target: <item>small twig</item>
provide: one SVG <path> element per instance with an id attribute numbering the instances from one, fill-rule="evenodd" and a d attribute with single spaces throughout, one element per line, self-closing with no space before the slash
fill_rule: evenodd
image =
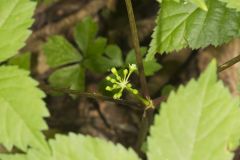
<path id="1" fill-rule="evenodd" d="M 57 92 L 71 95 L 76 95 L 82 97 L 90 98 L 94 99 L 103 100 L 116 103 L 116 104 L 120 104 L 123 105 L 128 106 L 135 110 L 142 110 L 142 104 L 134 101 L 125 100 L 121 99 L 114 99 L 111 97 L 105 96 L 95 93 L 90 93 L 82 92 L 65 88 L 59 88 L 51 87 L 45 84 L 40 84 L 40 88 L 44 90 L 47 93 Z"/>
<path id="2" fill-rule="evenodd" d="M 237 63 L 240 62 L 240 55 L 238 55 L 238 56 L 233 58 L 230 60 L 219 66 L 218 67 L 218 72 L 221 72 L 232 66 Z"/>

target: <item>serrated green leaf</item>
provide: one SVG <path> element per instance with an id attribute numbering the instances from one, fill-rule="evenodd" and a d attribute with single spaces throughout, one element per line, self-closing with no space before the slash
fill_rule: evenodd
<path id="1" fill-rule="evenodd" d="M 185 4 L 174 2 L 171 0 L 164 0 L 161 5 L 161 9 L 158 16 L 157 21 L 157 25 L 155 29 L 152 37 L 153 37 L 147 59 L 152 59 L 156 52 L 162 53 L 165 52 L 170 52 L 175 50 L 179 50 L 188 46 L 194 49 L 203 48 L 209 45 L 217 46 L 229 41 L 233 38 L 239 36 L 240 20 L 240 13 L 239 13 L 232 9 L 226 8 L 225 4 L 217 0 L 206 0 L 208 8 L 207 12 L 200 9 L 191 3 Z"/>
<path id="2" fill-rule="evenodd" d="M 31 64 L 31 53 L 27 52 L 28 53 L 24 53 L 11 58 L 8 62 L 9 65 L 17 65 L 19 68 L 27 70 L 30 70 Z"/>
<path id="3" fill-rule="evenodd" d="M 181 86 L 176 92 L 171 93 L 166 103 L 162 104 L 160 114 L 156 116 L 154 125 L 150 130 L 151 135 L 148 139 L 148 158 L 151 160 L 203 160 L 231 160 L 234 155 L 233 151 L 229 150 L 230 143 L 232 143 L 232 135 L 239 132 L 239 117 L 240 111 L 239 104 L 239 100 L 232 97 L 228 90 L 224 87 L 223 83 L 217 80 L 217 69 L 215 61 L 210 64 L 208 68 L 200 77 L 197 81 L 191 80 L 185 87 Z M 240 139 L 240 134 L 236 140 L 235 141 Z"/>
<path id="4" fill-rule="evenodd" d="M 50 156 L 47 154 L 43 154 L 40 152 L 36 150 L 30 150 L 30 152 L 26 155 L 0 155 L 1 160 L 114 160 L 139 160 L 139 159 L 136 153 L 131 149 L 127 149 L 122 146 L 123 145 L 118 144 L 114 144 L 110 142 L 97 138 L 86 136 L 73 134 L 69 134 L 69 136 L 57 135 L 55 140 L 50 140 L 50 146 L 52 151 L 52 155 Z"/>
<path id="5" fill-rule="evenodd" d="M 98 27 L 96 23 L 96 22 L 93 21 L 93 19 L 88 17 L 89 18 L 86 18 L 75 27 L 74 34 L 75 39 L 79 47 L 83 53 L 84 54 L 86 55 L 88 53 L 88 49 L 91 48 L 91 43 L 93 42 L 96 35 L 98 31 Z"/>
<path id="6" fill-rule="evenodd" d="M 32 25 L 33 21 L 31 18 L 33 15 L 35 7 L 35 3 L 28 0 L 1 0 L 0 3 L 0 62 L 2 62 L 16 54 L 19 49 L 24 46 L 26 40 L 30 34 L 31 32 L 27 29 Z"/>
<path id="7" fill-rule="evenodd" d="M 232 8 L 234 8 L 238 10 L 236 11 L 240 11 L 240 1 L 238 0 L 218 0 L 226 3 L 227 3 L 227 7 Z"/>
<path id="8" fill-rule="evenodd" d="M 45 46 L 43 48 L 46 56 L 48 65 L 52 67 L 57 67 L 71 63 L 78 62 L 82 59 L 82 56 L 80 54 L 64 37 L 60 36 L 53 36 L 49 38 L 47 43 L 43 45 Z"/>
<path id="9" fill-rule="evenodd" d="M 59 88 L 68 88 L 73 90 L 84 91 L 85 83 L 85 72 L 83 68 L 79 65 L 73 65 L 71 66 L 70 66 L 59 69 L 52 74 L 51 75 L 49 78 L 49 83 L 50 81 L 51 86 Z"/>
<path id="10" fill-rule="evenodd" d="M 71 134 L 68 137 L 59 135 L 56 138 L 56 140 L 52 140 L 50 141 L 51 147 L 53 151 L 53 159 L 76 160 L 113 160 L 111 159 L 118 160 L 136 160 L 140 159 L 138 157 L 133 150 L 129 150 L 125 149 L 121 144 L 115 145 L 110 142 L 96 138 L 94 138 L 87 136 Z"/>
<path id="11" fill-rule="evenodd" d="M 46 124 L 43 119 L 43 117 L 47 117 L 49 114 L 42 99 L 45 96 L 43 92 L 36 88 L 37 82 L 28 77 L 29 72 L 10 66 L 2 66 L 0 69 L 0 126 L 0 141 L 9 151 L 14 145 L 25 152 L 29 146 L 37 148 L 46 151 L 48 148 L 43 135 L 41 131 L 48 128 Z"/>
<path id="12" fill-rule="evenodd" d="M 153 75 L 153 74 L 161 69 L 161 65 L 156 62 L 156 59 L 147 60 L 146 58 L 143 59 L 144 71 L 146 76 L 150 76 Z M 132 64 L 136 64 L 136 60 L 135 51 L 133 50 L 131 50 L 127 55 L 125 62 L 126 65 Z M 141 52 L 142 56 L 146 56 L 145 55 L 147 51 L 147 48 L 145 47 L 141 47 Z"/>

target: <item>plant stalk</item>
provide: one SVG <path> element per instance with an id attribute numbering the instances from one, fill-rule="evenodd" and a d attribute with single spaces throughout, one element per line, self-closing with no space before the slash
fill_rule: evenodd
<path id="1" fill-rule="evenodd" d="M 127 9 L 130 26 L 132 37 L 133 45 L 135 52 L 138 70 L 139 72 L 141 87 L 142 93 L 145 98 L 150 98 L 149 92 L 148 90 L 146 78 L 144 73 L 143 60 L 140 49 L 140 45 L 138 36 L 138 32 L 134 15 L 132 4 L 131 0 L 125 0 L 126 5 Z M 149 130 L 149 128 L 153 120 L 154 110 L 153 108 L 150 108 L 145 110 L 143 115 L 144 115 L 142 119 L 139 133 L 137 142 L 135 148 L 138 153 L 141 153 L 141 147 L 145 140 Z M 150 106 L 145 106 L 145 108 L 148 108 Z"/>
<path id="2" fill-rule="evenodd" d="M 149 97 L 149 93 L 147 85 L 146 78 L 144 73 L 143 60 L 141 53 L 139 40 L 138 36 L 138 32 L 134 15 L 133 10 L 132 4 L 131 0 L 125 0 L 128 14 L 130 27 L 131 31 L 133 45 L 135 52 L 137 65 L 140 78 L 141 87 L 143 96 L 145 97 Z"/>

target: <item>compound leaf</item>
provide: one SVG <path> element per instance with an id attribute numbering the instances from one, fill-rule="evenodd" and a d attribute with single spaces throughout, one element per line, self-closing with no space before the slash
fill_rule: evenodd
<path id="1" fill-rule="evenodd" d="M 2 66 L 0 69 L 0 126 L 0 141 L 9 151 L 14 145 L 25 152 L 29 146 L 37 148 L 43 150 L 47 150 L 47 145 L 45 141 L 44 137 L 41 131 L 48 128 L 43 118 L 48 116 L 49 114 L 42 99 L 45 96 L 43 92 L 36 88 L 37 82 L 28 77 L 29 72 L 17 68 L 12 66 Z"/>
<path id="2" fill-rule="evenodd" d="M 224 3 L 217 0 L 205 0 L 208 7 L 208 11 L 204 11 L 201 9 L 190 3 L 184 4 L 175 2 L 171 0 L 164 0 L 161 5 L 161 9 L 158 16 L 157 21 L 157 25 L 154 31 L 153 35 L 153 39 L 150 45 L 151 46 L 148 55 L 147 59 L 152 59 L 156 52 L 162 53 L 165 52 L 171 52 L 175 50 L 179 50 L 185 47 L 189 46 L 194 49 L 203 48 L 209 45 L 217 46 L 227 42 L 233 38 L 239 36 L 240 20 L 240 13 L 232 9 L 227 8 Z"/>
<path id="3" fill-rule="evenodd" d="M 239 117 L 240 111 L 238 98 L 234 99 L 229 92 L 224 86 L 222 82 L 218 81 L 216 71 L 217 71 L 216 62 L 214 61 L 209 66 L 207 70 L 202 74 L 198 80 L 192 80 L 184 87 L 181 86 L 176 93 L 172 92 L 169 97 L 167 102 L 161 105 L 160 115 L 155 116 L 155 123 L 150 132 L 152 134 L 148 139 L 148 156 L 150 160 L 198 160 L 208 159 L 209 160 L 231 160 L 234 155 L 233 150 L 236 149 L 232 147 L 231 143 L 239 143 L 240 135 L 236 138 L 236 133 L 239 133 L 240 129 L 239 124 Z"/>
<path id="4" fill-rule="evenodd" d="M 27 29 L 32 25 L 33 21 L 32 18 L 35 7 L 35 3 L 30 1 L 31 0 L 1 0 L 0 3 L 0 62 L 2 62 L 16 54 L 19 49 L 24 46 L 26 40 L 30 34 L 31 32 Z"/>
<path id="5" fill-rule="evenodd" d="M 59 69 L 52 74 L 51 75 L 49 78 L 49 83 L 50 81 L 51 86 L 58 88 L 68 88 L 73 90 L 84 91 L 85 83 L 85 72 L 83 68 L 79 65 L 73 65 L 71 66 L 70 66 Z"/>
<path id="6" fill-rule="evenodd" d="M 47 43 L 44 46 L 44 52 L 46 56 L 48 65 L 52 67 L 57 67 L 71 63 L 78 62 L 82 59 L 82 57 L 78 51 L 72 46 L 72 44 L 67 41 L 64 37 L 60 36 L 53 36 L 49 38 Z"/>

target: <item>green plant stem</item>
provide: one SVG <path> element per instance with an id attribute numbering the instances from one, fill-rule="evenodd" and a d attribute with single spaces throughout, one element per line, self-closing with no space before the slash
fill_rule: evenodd
<path id="1" fill-rule="evenodd" d="M 126 105 L 130 107 L 135 110 L 142 110 L 143 106 L 143 104 L 139 102 L 140 103 L 133 101 L 126 100 L 120 99 L 114 99 L 111 97 L 105 96 L 98 94 L 94 93 L 90 93 L 82 92 L 65 88 L 58 88 L 49 86 L 41 83 L 40 86 L 40 88 L 44 91 L 49 94 L 55 92 L 62 93 L 70 95 L 77 95 L 77 96 L 89 98 L 103 100 L 116 103 L 117 104 Z"/>
<path id="2" fill-rule="evenodd" d="M 144 97 L 149 97 L 149 93 L 147 85 L 146 78 L 144 72 L 143 61 L 140 48 L 140 44 L 139 41 L 137 28 L 132 5 L 131 0 L 125 0 L 128 14 L 130 26 L 132 37 L 133 46 L 135 51 L 137 65 L 140 78 L 141 87 Z"/>
<path id="3" fill-rule="evenodd" d="M 141 88 L 143 95 L 146 98 L 150 98 L 148 89 L 146 79 L 144 72 L 143 61 L 140 49 L 140 45 L 139 41 L 137 28 L 135 19 L 131 0 L 125 0 L 126 5 L 129 19 L 130 26 L 132 37 L 133 44 L 135 51 L 136 58 L 137 64 L 138 69 L 140 78 Z M 153 120 L 154 113 L 154 109 L 152 108 L 150 108 L 144 111 L 144 115 L 142 119 L 139 133 L 137 142 L 135 148 L 138 153 L 142 152 L 141 151 L 141 147 L 145 140 L 149 130 L 149 128 Z M 148 108 L 148 106 L 145 106 L 145 108 Z"/>
<path id="4" fill-rule="evenodd" d="M 239 55 L 235 57 L 230 60 L 219 66 L 218 67 L 218 72 L 221 72 L 232 66 L 237 63 L 240 62 L 240 55 Z"/>

